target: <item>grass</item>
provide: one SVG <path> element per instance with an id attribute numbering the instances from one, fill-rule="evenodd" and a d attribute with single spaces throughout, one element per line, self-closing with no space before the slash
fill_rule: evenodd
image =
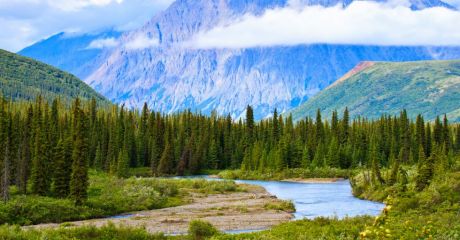
<path id="1" fill-rule="evenodd" d="M 271 202 L 264 205 L 264 209 L 269 210 L 274 210 L 283 211 L 291 213 L 295 212 L 295 206 L 293 202 L 291 201 L 283 200 L 279 200 L 281 201 Z"/>
<path id="2" fill-rule="evenodd" d="M 67 228 L 63 227 L 56 229 L 28 230 L 23 230 L 17 226 L 0 226 L 0 239 L 5 240 L 40 240 L 44 239 L 51 240 L 73 240 L 77 239 L 98 240 L 165 240 L 168 238 L 162 234 L 149 234 L 144 228 L 140 228 L 117 227 L 112 224 L 108 224 L 108 225 L 98 228 L 91 226 L 87 226 L 75 228 Z"/>
<path id="3" fill-rule="evenodd" d="M 312 178 L 348 178 L 354 174 L 355 174 L 356 170 L 343 169 L 331 168 L 318 168 L 312 169 L 299 168 L 295 169 L 287 169 L 280 171 L 266 171 L 262 172 L 256 171 L 230 170 L 225 170 L 218 173 L 218 176 L 225 179 L 234 179 L 257 180 L 281 180 L 293 178 L 301 178 L 305 179 Z"/>
<path id="4" fill-rule="evenodd" d="M 33 195 L 20 195 L 12 188 L 12 199 L 6 203 L 0 203 L 0 224 L 6 223 L 10 224 L 27 225 L 43 223 L 60 223 L 64 222 L 110 216 L 128 212 L 155 209 L 176 206 L 187 203 L 187 197 L 190 192 L 197 192 L 207 194 L 240 191 L 244 190 L 231 181 L 207 181 L 200 179 L 169 179 L 147 178 L 137 178 L 121 179 L 102 173 L 91 171 L 90 176 L 90 185 L 88 191 L 88 201 L 82 206 L 75 206 L 71 200 L 37 196 Z"/>

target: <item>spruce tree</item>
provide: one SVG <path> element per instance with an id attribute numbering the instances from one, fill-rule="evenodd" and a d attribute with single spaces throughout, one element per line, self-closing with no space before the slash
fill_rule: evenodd
<path id="1" fill-rule="evenodd" d="M 379 148 L 377 140 L 375 136 L 372 138 L 370 149 L 370 153 L 369 154 L 372 171 L 372 175 L 374 180 L 381 184 L 384 184 L 384 180 L 381 174 L 380 169 L 380 159 Z"/>
<path id="2" fill-rule="evenodd" d="M 341 123 L 342 133 L 341 140 L 341 144 L 343 144 L 347 142 L 349 137 L 349 114 L 348 107 L 346 107 L 344 111 L 343 116 Z"/>
<path id="3" fill-rule="evenodd" d="M 46 152 L 47 138 L 46 136 L 42 111 L 43 110 L 42 101 L 41 97 L 39 97 L 36 106 L 34 116 L 34 157 L 32 163 L 31 184 L 32 182 L 32 192 L 39 195 L 43 196 L 48 194 L 50 186 L 48 178 L 49 178 L 46 160 L 47 161 L 46 157 L 49 152 Z"/>
<path id="4" fill-rule="evenodd" d="M 329 167 L 338 168 L 340 165 L 340 153 L 339 148 L 338 141 L 336 137 L 333 137 L 328 149 L 327 163 Z"/>
<path id="5" fill-rule="evenodd" d="M 389 177 L 387 182 L 389 186 L 390 186 L 394 185 L 397 181 L 400 165 L 400 163 L 399 158 L 396 158 L 395 155 L 394 151 L 392 150 L 390 154 L 390 158 L 391 168 Z"/>
<path id="6" fill-rule="evenodd" d="M 246 125 L 245 123 L 246 131 L 246 142 L 247 146 L 248 146 L 252 145 L 253 141 L 254 133 L 254 116 L 252 107 L 248 105 L 246 111 L 246 120 L 245 118 Z"/>
<path id="7" fill-rule="evenodd" d="M 117 160 L 117 176 L 121 178 L 125 178 L 129 176 L 129 161 L 130 163 L 128 152 L 126 149 L 122 149 L 119 153 Z"/>
<path id="8" fill-rule="evenodd" d="M 74 200 L 76 205 L 82 205 L 87 198 L 87 189 L 89 184 L 88 179 L 88 161 L 87 157 L 88 145 L 88 139 L 85 130 L 88 123 L 87 118 L 80 106 L 80 100 L 77 98 L 75 101 L 73 109 L 73 142 L 74 140 L 72 155 L 72 170 L 70 184 L 70 197 Z"/>
<path id="9" fill-rule="evenodd" d="M 69 196 L 70 190 L 70 180 L 71 170 L 72 160 L 71 162 L 72 156 L 72 143 L 71 138 L 67 137 L 65 140 L 61 139 L 58 143 L 55 149 L 55 163 L 54 186 L 54 191 L 57 196 L 61 198 L 65 198 Z"/>
<path id="10" fill-rule="evenodd" d="M 208 159 L 209 165 L 212 169 L 218 169 L 218 151 L 216 143 L 214 139 L 213 139 L 209 147 Z"/>
<path id="11" fill-rule="evenodd" d="M 418 173 L 416 179 L 416 190 L 421 191 L 429 185 L 434 173 L 433 157 L 426 158 L 424 152 L 423 147 L 420 146 L 419 151 L 419 161 L 420 163 L 418 169 Z"/>
<path id="12" fill-rule="evenodd" d="M 31 141 L 33 128 L 32 127 L 33 115 L 33 111 L 32 106 L 28 106 L 27 114 L 25 118 L 25 123 L 21 126 L 23 127 L 22 134 L 22 144 L 20 160 L 18 166 L 17 186 L 21 194 L 27 194 L 27 184 L 29 179 L 32 154 L 31 149 Z"/>
<path id="13" fill-rule="evenodd" d="M 165 142 L 166 144 L 161 156 L 158 167 L 158 170 L 157 170 L 159 174 L 171 174 L 173 173 L 174 159 L 174 150 L 173 146 L 172 135 L 170 127 L 168 125 L 167 131 L 165 135 L 166 137 Z"/>
<path id="14" fill-rule="evenodd" d="M 456 131 L 455 146 L 456 146 L 455 149 L 457 153 L 460 153 L 460 124 L 457 124 Z"/>
<path id="15" fill-rule="evenodd" d="M 430 123 L 427 123 L 426 126 L 426 143 L 424 147 L 425 151 L 425 156 L 429 157 L 430 155 L 431 157 L 432 145 L 432 140 L 431 127 Z"/>

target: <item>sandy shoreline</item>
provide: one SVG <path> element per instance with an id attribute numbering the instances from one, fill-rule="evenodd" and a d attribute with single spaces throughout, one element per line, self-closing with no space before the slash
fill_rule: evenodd
<path id="1" fill-rule="evenodd" d="M 262 187 L 250 185 L 245 185 L 247 192 L 240 192 L 224 194 L 213 194 L 207 195 L 194 193 L 191 197 L 192 202 L 186 205 L 175 207 L 131 213 L 122 218 L 107 218 L 77 221 L 64 224 L 69 227 L 90 225 L 98 227 L 108 224 L 110 222 L 117 225 L 136 227 L 145 227 L 147 231 L 152 233 L 163 232 L 167 234 L 179 234 L 186 233 L 188 228 L 189 222 L 194 219 L 200 219 L 208 221 L 221 231 L 238 230 L 265 229 L 290 220 L 294 216 L 290 213 L 276 210 L 268 210 L 263 207 L 267 204 L 280 201 L 270 194 Z M 31 226 L 24 227 L 25 229 L 36 228 L 56 228 L 62 224 L 40 224 Z"/>

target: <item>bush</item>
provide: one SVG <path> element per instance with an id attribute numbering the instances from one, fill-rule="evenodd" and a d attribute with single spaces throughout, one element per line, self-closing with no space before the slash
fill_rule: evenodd
<path id="1" fill-rule="evenodd" d="M 189 227 L 188 233 L 190 237 L 194 240 L 198 240 L 205 239 L 209 237 L 211 237 L 219 233 L 219 232 L 211 223 L 201 220 L 194 220 L 190 222 Z"/>
<path id="2" fill-rule="evenodd" d="M 264 208 L 268 210 L 276 210 L 283 211 L 291 213 L 295 212 L 295 206 L 293 202 L 291 201 L 274 201 L 276 202 L 272 202 L 265 204 Z"/>

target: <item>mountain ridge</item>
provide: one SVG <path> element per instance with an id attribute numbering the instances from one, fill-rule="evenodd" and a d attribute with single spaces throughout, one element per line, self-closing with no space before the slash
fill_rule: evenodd
<path id="1" fill-rule="evenodd" d="M 433 120 L 436 116 L 446 114 L 451 121 L 460 122 L 460 60 L 438 61 L 390 62 L 376 62 L 371 66 L 340 82 L 326 89 L 305 103 L 291 111 L 293 118 L 297 120 L 307 117 L 314 117 L 317 109 L 321 109 L 324 117 L 329 118 L 334 110 L 342 112 L 347 106 L 352 117 L 361 116 L 369 118 L 376 118 L 383 114 L 396 114 L 402 109 L 406 109 L 413 119 L 419 112 L 428 120 Z"/>
<path id="2" fill-rule="evenodd" d="M 102 105 L 108 105 L 111 103 L 82 81 L 70 74 L 43 63 L 37 61 L 30 58 L 25 57 L 0 49 L 0 95 L 6 98 L 14 100 L 32 100 L 40 95 L 46 100 L 51 101 L 56 98 L 60 98 L 66 103 L 70 104 L 74 98 L 79 97 L 85 100 L 96 99 Z"/>

